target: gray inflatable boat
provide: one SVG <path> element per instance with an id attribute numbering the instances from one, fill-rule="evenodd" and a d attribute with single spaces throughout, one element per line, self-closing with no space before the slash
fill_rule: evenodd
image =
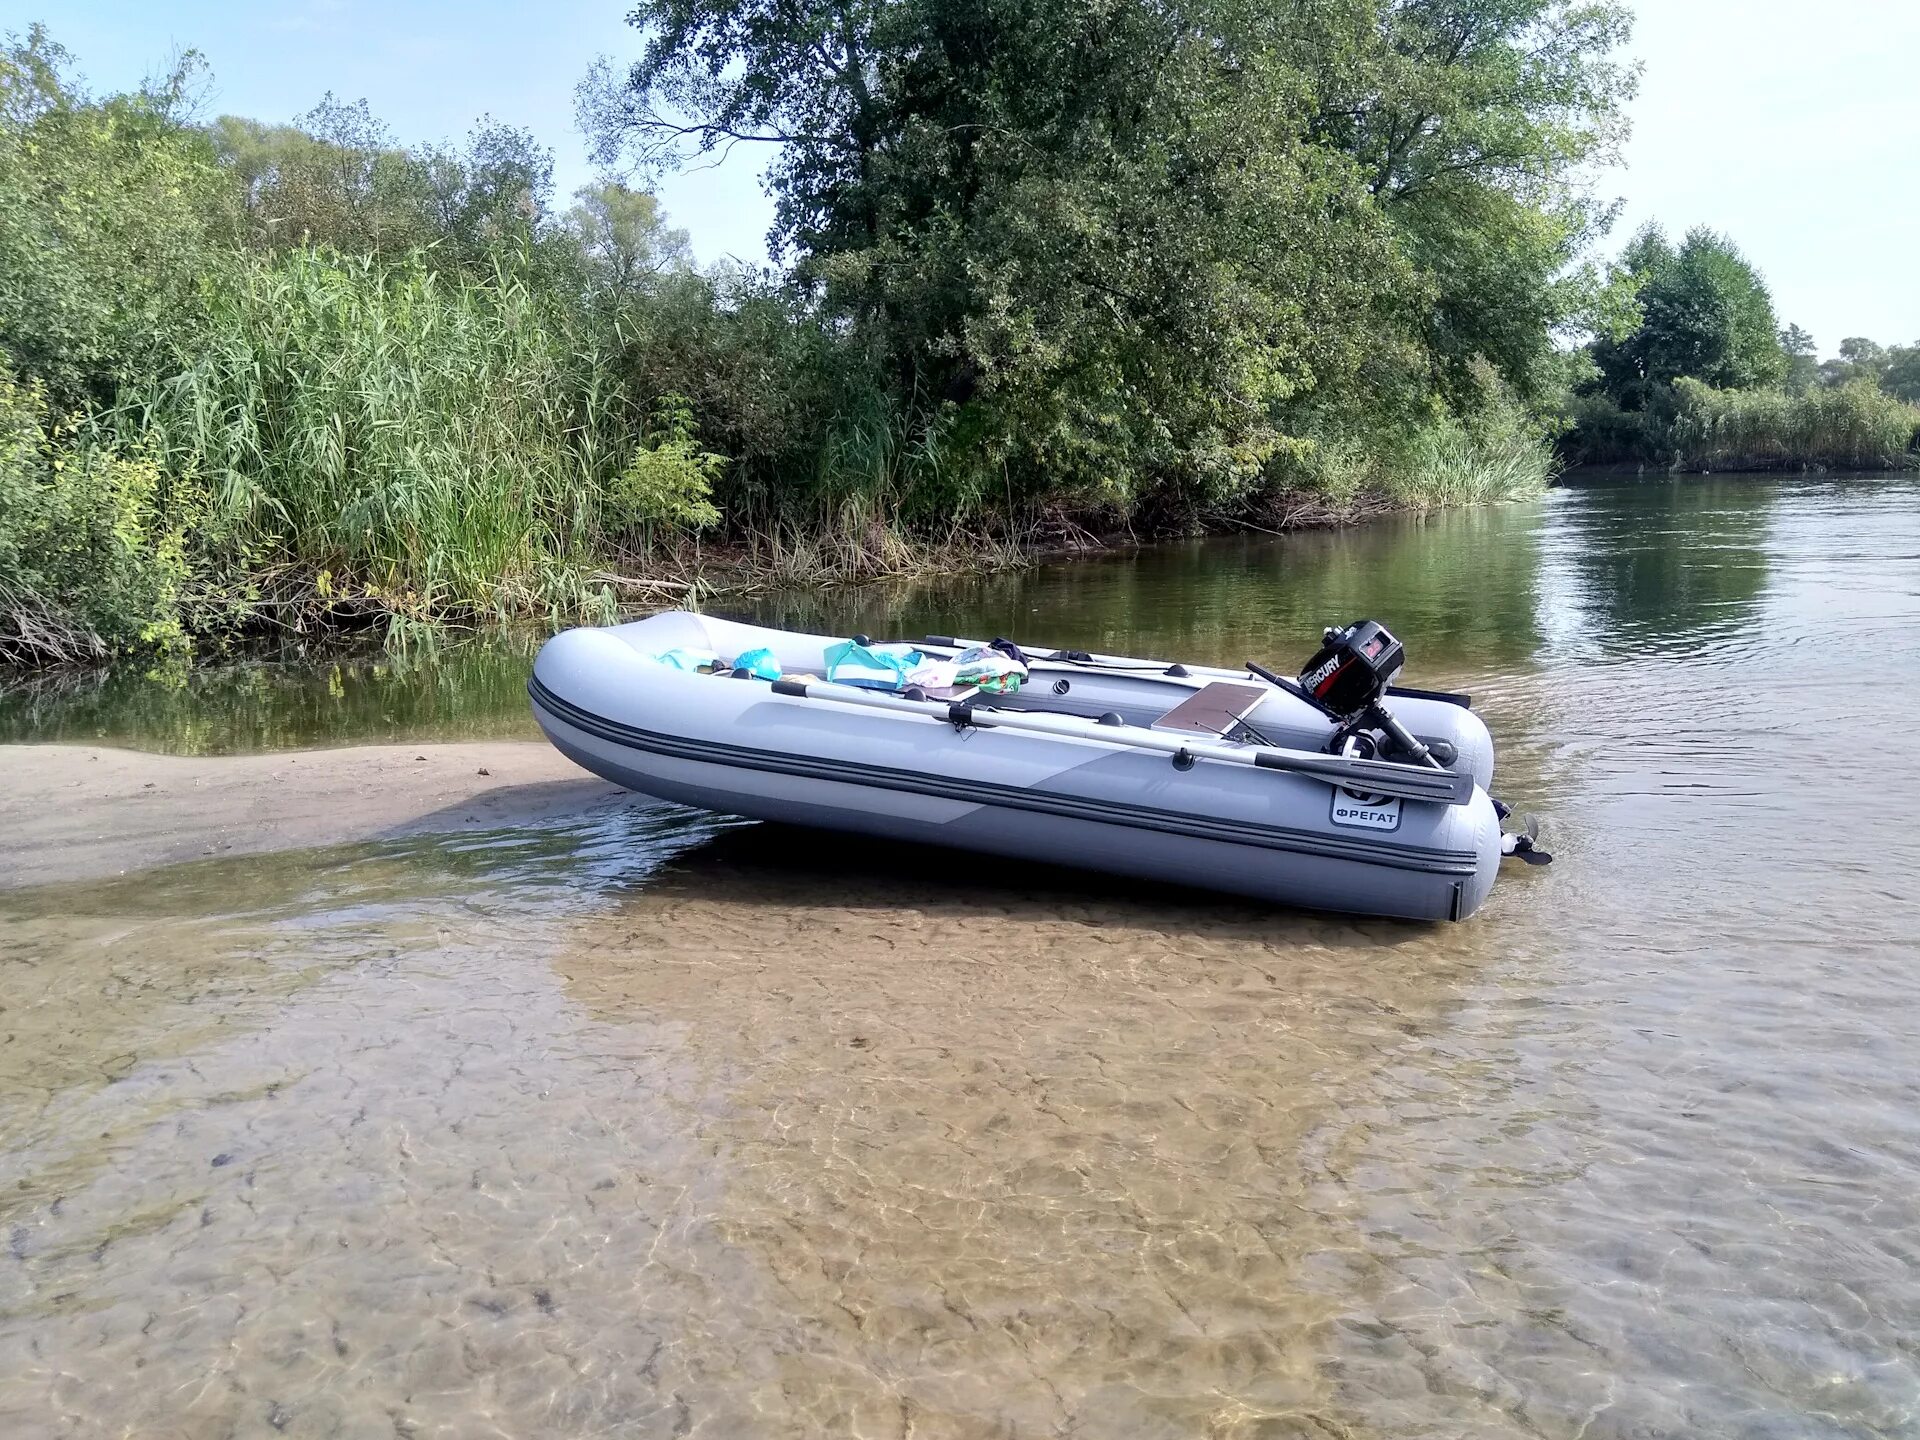
<path id="1" fill-rule="evenodd" d="M 1503 854 L 1532 850 L 1528 836 L 1502 836 L 1503 811 L 1490 797 L 1492 740 L 1463 697 L 1393 688 L 1403 655 L 1398 641 L 1372 621 L 1327 632 L 1322 650 L 1296 680 L 1251 665 L 1239 671 L 991 641 L 1026 672 L 1016 693 L 898 684 L 883 690 L 826 678 L 848 642 L 672 611 L 627 625 L 564 631 L 541 649 L 529 687 L 536 719 L 553 744 L 582 767 L 635 791 L 718 812 L 1029 859 L 1218 890 L 1294 906 L 1416 919 L 1466 919 L 1487 899 Z M 720 660 L 717 674 L 677 668 L 690 653 L 732 658 L 762 651 L 751 671 Z M 913 648 L 938 663 L 983 642 L 930 636 Z"/>

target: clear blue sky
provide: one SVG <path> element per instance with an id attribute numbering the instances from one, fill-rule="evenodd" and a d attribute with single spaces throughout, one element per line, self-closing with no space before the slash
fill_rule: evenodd
<path id="1" fill-rule="evenodd" d="M 1920 0 L 1638 0 L 1639 27 L 1632 49 L 1647 65 L 1625 168 L 1606 173 L 1601 190 L 1627 202 L 1615 243 L 1648 217 L 1677 232 L 1701 222 L 1729 231 L 1769 277 L 1782 317 L 1810 329 L 1826 354 L 1852 333 L 1903 344 L 1920 338 Z M 596 54 L 631 57 L 637 44 L 619 0 L 558 0 L 524 5 L 495 0 L 291 0 L 279 5 L 226 1 L 0 0 L 0 29 L 45 18 L 97 89 L 126 88 L 182 47 L 202 50 L 215 72 L 209 110 L 288 120 L 331 90 L 346 101 L 365 97 L 404 141 L 458 139 L 482 113 L 530 128 L 554 149 L 561 193 L 591 178 L 572 116 L 572 88 Z M 677 176 L 661 189 L 665 206 L 705 261 L 728 255 L 761 261 L 772 208 L 757 186 L 760 160 L 744 147 L 724 167 Z"/>

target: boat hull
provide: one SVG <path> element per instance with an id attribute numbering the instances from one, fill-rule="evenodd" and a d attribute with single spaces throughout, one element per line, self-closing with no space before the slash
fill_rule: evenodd
<path id="1" fill-rule="evenodd" d="M 1485 791 L 1475 788 L 1467 804 L 1405 801 L 1391 833 L 1373 833 L 1335 821 L 1345 792 L 1311 778 L 1222 764 L 1172 765 L 1167 757 L 1109 742 L 952 725 L 936 719 L 778 694 L 763 682 L 681 673 L 644 657 L 672 631 L 631 626 L 565 632 L 542 650 L 530 688 L 536 720 L 557 749 L 591 772 L 641 793 L 724 813 L 1212 889 L 1291 906 L 1420 919 L 1462 919 L 1480 907 L 1499 864 L 1499 821 Z"/>

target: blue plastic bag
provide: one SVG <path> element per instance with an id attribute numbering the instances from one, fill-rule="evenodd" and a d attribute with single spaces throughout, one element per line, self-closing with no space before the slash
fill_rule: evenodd
<path id="1" fill-rule="evenodd" d="M 735 670 L 746 670 L 757 678 L 768 680 L 779 680 L 783 673 L 781 665 L 775 653 L 769 648 L 761 647 L 741 653 L 735 657 L 733 664 Z"/>

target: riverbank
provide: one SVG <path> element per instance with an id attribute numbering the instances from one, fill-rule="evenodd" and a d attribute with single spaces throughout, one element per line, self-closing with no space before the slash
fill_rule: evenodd
<path id="1" fill-rule="evenodd" d="M 501 741 L 448 744 L 390 745 L 218 757 L 184 757 L 82 745 L 0 745 L 0 889 L 107 877 L 177 862 L 424 834 L 459 833 L 523 825 L 637 801 L 624 790 L 588 776 L 544 742 Z"/>

